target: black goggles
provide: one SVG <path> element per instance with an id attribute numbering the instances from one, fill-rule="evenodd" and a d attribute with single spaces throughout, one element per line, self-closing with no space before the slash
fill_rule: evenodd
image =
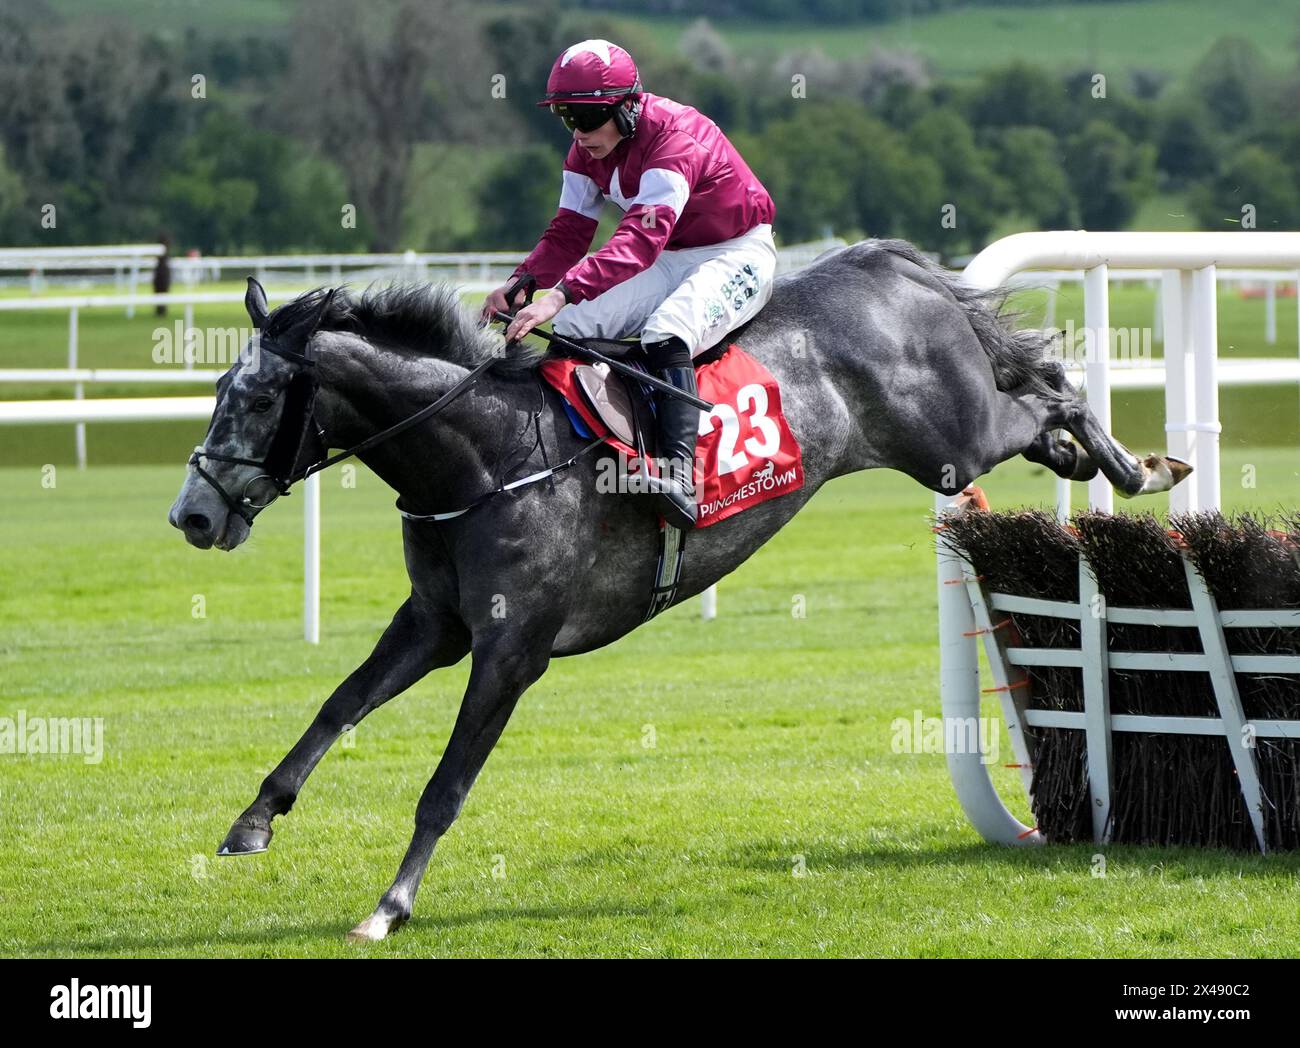
<path id="1" fill-rule="evenodd" d="M 617 106 L 604 104 L 577 104 L 553 103 L 550 107 L 551 111 L 560 117 L 566 128 L 570 131 L 578 130 L 587 133 L 594 131 L 612 119 Z"/>

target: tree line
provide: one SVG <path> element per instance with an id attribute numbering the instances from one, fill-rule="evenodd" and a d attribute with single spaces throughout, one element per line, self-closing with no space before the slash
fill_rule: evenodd
<path id="1" fill-rule="evenodd" d="M 1270 71 L 1252 43 L 1230 37 L 1213 42 L 1196 64 L 1174 79 L 1152 71 L 1061 70 L 1023 61 L 996 68 L 967 83 L 940 79 L 914 54 L 882 50 L 840 61 L 814 51 L 757 59 L 736 54 L 706 21 L 695 22 L 671 51 L 615 15 L 542 5 L 524 11 L 441 0 L 320 0 L 300 6 L 285 33 L 234 40 L 189 32 L 173 36 L 101 18 L 60 19 L 36 2 L 0 6 L 0 242 L 10 245 L 136 241 L 167 235 L 176 247 L 212 253 L 308 251 L 527 249 L 554 212 L 567 134 L 551 114 L 535 106 L 554 56 L 575 39 L 604 35 L 625 45 L 639 61 L 646 89 L 697 106 L 724 127 L 777 201 L 777 234 L 788 243 L 823 234 L 901 236 L 946 255 L 979 248 L 1000 227 L 1122 229 L 1154 192 L 1178 194 L 1202 228 L 1300 228 L 1300 73 Z M 465 155 L 478 159 L 462 231 L 431 242 L 416 240 L 419 178 L 437 177 L 440 162 Z"/>

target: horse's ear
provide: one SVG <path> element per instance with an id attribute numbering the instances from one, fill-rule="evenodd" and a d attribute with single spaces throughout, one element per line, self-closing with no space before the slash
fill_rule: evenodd
<path id="1" fill-rule="evenodd" d="M 254 327 L 260 330 L 263 326 L 269 313 L 269 309 L 266 295 L 262 286 L 255 278 L 250 276 L 247 280 L 247 287 L 245 299 L 245 306 Z"/>
<path id="2" fill-rule="evenodd" d="M 277 339 L 283 342 L 286 346 L 295 347 L 305 346 L 325 321 L 337 293 L 339 289 L 330 289 L 320 294 L 316 306 L 309 311 L 305 310 L 294 319 L 290 324 L 277 334 Z"/>

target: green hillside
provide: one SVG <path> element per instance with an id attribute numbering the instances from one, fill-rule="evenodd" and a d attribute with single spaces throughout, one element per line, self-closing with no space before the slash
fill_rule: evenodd
<path id="1" fill-rule="evenodd" d="M 1030 9 L 1017 6 L 966 8 L 923 17 L 902 18 L 883 23 L 827 24 L 795 21 L 774 23 L 746 19 L 717 21 L 713 25 L 738 53 L 767 55 L 814 47 L 835 58 L 869 55 L 873 47 L 913 49 L 930 59 L 941 76 L 965 77 L 1014 60 L 1026 60 L 1061 69 L 1087 68 L 1105 72 L 1145 68 L 1175 75 L 1196 63 L 1212 40 L 1230 34 L 1251 39 L 1278 70 L 1294 65 L 1294 38 L 1300 30 L 1300 0 L 1240 0 L 1230 5 L 1211 0 L 1150 0 L 1126 4 L 1062 4 Z M 139 24 L 181 31 L 192 26 L 203 31 L 241 35 L 284 26 L 294 6 L 291 0 L 227 0 L 219 5 L 192 0 L 51 0 L 51 6 L 66 17 L 86 13 L 123 15 Z M 671 49 L 694 18 L 627 17 Z M 475 10 L 519 6 L 514 4 L 481 4 Z"/>
<path id="2" fill-rule="evenodd" d="M 1126 4 L 1064 4 L 1031 9 L 1016 6 L 967 8 L 928 16 L 873 24 L 861 23 L 836 26 L 806 23 L 717 22 L 713 26 L 737 52 L 771 54 L 816 47 L 833 57 L 868 56 L 873 47 L 913 49 L 931 60 L 940 76 L 965 77 L 1018 59 L 1064 71 L 1079 68 L 1115 73 L 1139 67 L 1176 75 L 1196 63 L 1214 39 L 1228 34 L 1246 38 L 1258 45 L 1270 63 L 1280 69 L 1294 65 L 1294 38 L 1300 29 L 1300 3 L 1295 0 L 1242 0 L 1229 5 L 1212 0 L 1151 0 Z M 692 18 L 640 19 L 664 45 L 674 45 Z"/>
<path id="3" fill-rule="evenodd" d="M 293 7 L 292 0 L 223 0 L 219 3 L 209 3 L 202 0 L 48 0 L 49 6 L 57 13 L 66 17 L 75 17 L 87 14 L 124 17 L 141 26 L 158 30 L 182 32 L 190 27 L 205 32 L 239 35 L 284 26 Z"/>

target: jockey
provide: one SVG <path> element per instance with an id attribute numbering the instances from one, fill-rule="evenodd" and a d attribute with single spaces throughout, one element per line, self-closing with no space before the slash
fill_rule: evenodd
<path id="1" fill-rule="evenodd" d="M 605 40 L 590 39 L 571 46 L 554 62 L 543 101 L 574 135 L 565 163 L 558 210 L 536 246 L 506 284 L 488 294 L 483 316 L 507 309 L 506 293 L 522 277 L 512 305 L 521 305 L 529 288 L 551 289 L 516 315 L 505 333 L 509 341 L 523 338 L 532 328 L 554 318 L 553 331 L 566 337 L 619 339 L 639 335 L 650 370 L 678 388 L 697 393 L 692 359 L 718 343 L 732 330 L 751 319 L 771 297 L 776 258 L 772 229 L 774 206 L 771 197 L 717 125 L 694 108 L 642 91 L 636 66 L 627 51 Z M 656 413 L 660 457 L 669 461 L 654 487 L 660 510 L 669 524 L 690 529 L 697 518 L 694 459 L 700 411 L 675 397 L 657 394 Z M 613 201 L 625 214 L 602 249 L 587 257 L 605 198 Z"/>

